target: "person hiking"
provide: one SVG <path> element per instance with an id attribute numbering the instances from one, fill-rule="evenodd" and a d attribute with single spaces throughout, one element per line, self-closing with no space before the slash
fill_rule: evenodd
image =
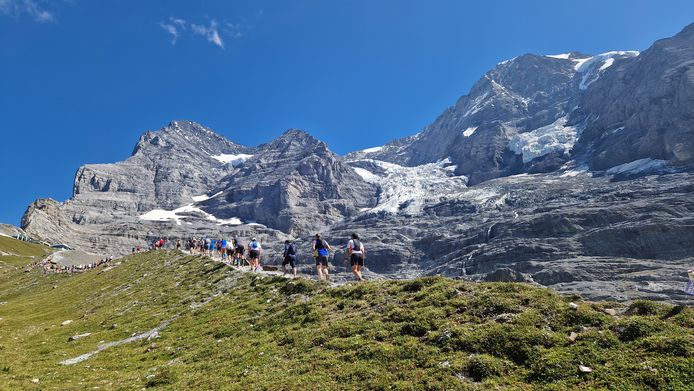
<path id="1" fill-rule="evenodd" d="M 362 269 L 364 265 L 365 254 L 365 250 L 363 244 L 359 239 L 359 237 L 356 233 L 352 233 L 351 238 L 348 243 L 347 249 L 347 253 L 346 253 L 349 257 L 352 271 L 357 281 L 363 281 L 362 273 Z"/>
<path id="2" fill-rule="evenodd" d="M 177 239 L 176 244 L 176 250 L 179 251 L 181 250 L 182 243 L 180 239 Z"/>
<path id="3" fill-rule="evenodd" d="M 256 270 L 260 268 L 260 259 L 262 252 L 262 248 L 260 244 L 254 236 L 249 244 L 249 254 L 251 270 Z"/>
<path id="4" fill-rule="evenodd" d="M 214 252 L 216 251 L 216 239 L 211 239 L 209 249 L 209 256 L 212 257 L 214 256 Z"/>
<path id="5" fill-rule="evenodd" d="M 228 243 L 226 239 L 223 238 L 221 242 L 220 250 L 221 252 L 221 257 L 223 262 L 226 261 L 227 251 L 227 247 Z"/>
<path id="6" fill-rule="evenodd" d="M 243 266 L 243 263 L 246 263 L 245 256 L 245 248 L 241 241 L 237 240 L 236 241 L 235 249 L 234 253 L 239 267 Z"/>
<path id="7" fill-rule="evenodd" d="M 286 267 L 288 263 L 291 266 L 293 275 L 295 278 L 297 275 L 297 270 L 295 262 L 296 262 L 296 248 L 294 243 L 286 239 L 283 254 L 282 271 L 286 274 L 288 272 Z"/>
<path id="8" fill-rule="evenodd" d="M 316 267 L 318 275 L 319 280 L 325 280 L 329 281 L 328 259 L 329 253 L 332 249 L 326 241 L 322 239 L 320 234 L 316 234 L 313 242 L 312 249 L 315 254 Z"/>

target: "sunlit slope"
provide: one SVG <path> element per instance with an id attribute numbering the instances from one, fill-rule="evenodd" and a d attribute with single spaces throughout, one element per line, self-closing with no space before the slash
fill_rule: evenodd
<path id="1" fill-rule="evenodd" d="M 7 268 L 14 267 L 20 267 L 30 263 L 39 261 L 52 250 L 47 246 L 20 241 L 15 239 L 3 236 L 0 236 L 0 276 Z"/>
<path id="2" fill-rule="evenodd" d="M 127 257 L 121 264 L 75 275 L 44 275 L 39 271 L 16 271 L 0 290 L 0 344 L 0 389 L 132 389 L 146 387 L 175 389 L 483 389 L 496 387 L 572 389 L 581 388 L 620 388 L 685 389 L 694 383 L 694 311 L 688 307 L 674 307 L 642 301 L 629 306 L 607 303 L 588 303 L 528 285 L 499 283 L 478 284 L 442 278 L 428 278 L 409 281 L 378 281 L 334 287 L 305 280 L 241 273 L 205 258 L 172 252 L 150 252 Z M 591 368 L 591 373 L 580 372 L 579 365 Z M 603 310 L 615 309 L 616 317 Z"/>

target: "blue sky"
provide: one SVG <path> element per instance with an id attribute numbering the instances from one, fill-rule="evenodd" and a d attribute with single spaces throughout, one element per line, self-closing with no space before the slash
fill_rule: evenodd
<path id="1" fill-rule="evenodd" d="M 195 120 L 240 143 L 253 146 L 270 140 L 289 128 L 302 128 L 328 143 L 338 154 L 373 146 L 418 132 L 471 87 L 483 73 L 500 61 L 525 53 L 552 54 L 576 50 L 591 54 L 613 50 L 645 50 L 654 40 L 675 34 L 694 19 L 694 1 L 559 1 L 349 0 L 241 1 L 103 0 L 0 0 L 0 169 L 0 221 L 17 225 L 27 205 L 36 198 L 50 197 L 63 201 L 71 196 L 73 175 L 81 164 L 113 162 L 127 158 L 142 131 L 159 129 L 173 119 Z"/>

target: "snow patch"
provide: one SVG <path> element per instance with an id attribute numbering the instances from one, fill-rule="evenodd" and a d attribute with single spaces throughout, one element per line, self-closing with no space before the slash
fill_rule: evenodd
<path id="1" fill-rule="evenodd" d="M 140 220 L 151 221 L 175 221 L 177 225 L 181 225 L 183 220 L 193 217 L 185 214 L 197 214 L 202 215 L 203 218 L 214 222 L 218 225 L 241 225 L 242 221 L 237 218 L 223 219 L 219 219 L 213 215 L 206 212 L 191 203 L 182 207 L 169 211 L 161 209 L 156 209 L 143 214 L 139 218 Z"/>
<path id="2" fill-rule="evenodd" d="M 545 57 L 555 58 L 556 59 L 569 59 L 570 55 L 570 53 L 561 53 L 563 54 L 551 55 L 546 55 Z"/>
<path id="3" fill-rule="evenodd" d="M 646 158 L 637 160 L 627 163 L 615 166 L 607 170 L 607 174 L 613 175 L 624 174 L 638 174 L 647 172 L 652 171 L 660 170 L 666 166 L 668 162 L 664 160 Z"/>
<path id="4" fill-rule="evenodd" d="M 371 183 L 380 183 L 381 179 L 380 177 L 376 175 L 365 169 L 358 167 L 354 167 L 354 169 L 357 173 L 357 174 L 361 176 L 364 181 Z"/>
<path id="5" fill-rule="evenodd" d="M 538 157 L 554 152 L 569 152 L 574 145 L 577 139 L 577 128 L 574 126 L 566 126 L 567 117 L 562 117 L 553 123 L 526 133 L 520 133 L 513 136 L 509 142 L 509 147 L 514 153 L 522 155 L 523 162 L 526 163 Z"/>
<path id="6" fill-rule="evenodd" d="M 470 137 L 476 131 L 478 127 L 476 126 L 474 127 L 469 127 L 463 132 L 463 136 L 466 137 Z"/>
<path id="7" fill-rule="evenodd" d="M 211 196 L 205 195 L 193 196 L 191 197 L 196 203 L 199 202 L 205 201 L 209 199 L 214 198 L 223 193 L 221 191 Z"/>
<path id="8" fill-rule="evenodd" d="M 245 154 L 221 154 L 212 156 L 210 157 L 224 164 L 230 164 L 235 167 L 241 164 L 246 160 L 254 156 L 253 155 Z"/>
<path id="9" fill-rule="evenodd" d="M 380 152 L 384 147 L 382 146 L 377 146 L 379 147 L 374 147 L 365 149 L 360 152 L 362 152 L 367 154 L 372 153 Z"/>
<path id="10" fill-rule="evenodd" d="M 597 80 L 602 72 L 614 64 L 615 57 L 635 57 L 641 54 L 637 51 L 611 51 L 591 57 L 585 59 L 575 60 L 575 70 L 579 73 L 583 74 L 581 82 L 579 84 L 579 89 L 586 90 L 588 86 Z M 595 69 L 595 65 L 602 62 L 602 65 L 597 69 Z"/>

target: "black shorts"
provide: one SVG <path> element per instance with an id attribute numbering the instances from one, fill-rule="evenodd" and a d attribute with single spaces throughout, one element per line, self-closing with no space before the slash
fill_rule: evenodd
<path id="1" fill-rule="evenodd" d="M 328 257 L 326 256 L 320 256 L 320 255 L 315 258 L 316 262 L 316 266 L 320 266 L 321 265 L 327 267 L 328 265 Z"/>
<path id="2" fill-rule="evenodd" d="M 237 255 L 241 255 L 242 256 L 244 254 L 245 250 L 245 248 L 241 248 L 237 247 L 235 250 L 235 252 Z"/>
<path id="3" fill-rule="evenodd" d="M 295 268 L 295 257 L 293 256 L 286 256 L 283 261 L 282 264 L 282 266 L 286 266 L 288 264 L 293 268 Z"/>
<path id="4" fill-rule="evenodd" d="M 255 250 L 251 250 L 250 249 L 249 254 L 250 259 L 258 259 L 260 255 L 259 251 Z"/>
<path id="5" fill-rule="evenodd" d="M 364 266 L 364 259 L 362 255 L 360 254 L 351 254 L 350 260 L 351 262 L 351 266 L 359 265 L 360 266 Z"/>

